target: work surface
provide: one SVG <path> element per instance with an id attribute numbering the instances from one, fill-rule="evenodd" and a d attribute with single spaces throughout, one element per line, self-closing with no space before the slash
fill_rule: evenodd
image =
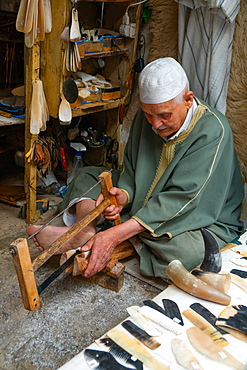
<path id="1" fill-rule="evenodd" d="M 162 335 L 155 338 L 161 345 L 160 347 L 152 351 L 148 350 L 156 359 L 165 365 L 171 365 L 170 370 L 183 369 L 177 364 L 171 349 L 171 339 L 176 337 L 182 339 L 200 362 L 203 369 L 223 370 L 232 369 L 230 367 L 210 359 L 196 351 L 191 345 L 188 339 L 186 332 L 187 329 L 193 326 L 189 320 L 183 317 L 184 325 L 181 329 L 181 334 L 176 335 L 169 331 L 158 326 L 162 331 Z M 181 312 L 188 309 L 190 305 L 196 302 L 200 303 L 209 310 L 217 317 L 221 313 L 225 306 L 196 298 L 184 292 L 173 285 L 172 285 L 156 296 L 153 300 L 162 307 L 162 299 L 165 298 L 171 299 L 177 303 Z M 247 344 L 227 333 L 226 338 L 229 343 L 224 349 L 234 356 L 241 362 L 246 364 L 245 368 L 247 369 Z M 228 250 L 222 253 L 223 259 L 223 265 L 221 271 L 228 272 L 232 269 L 239 269 L 247 271 L 247 267 L 238 266 L 233 261 L 240 256 L 231 250 Z M 231 297 L 231 301 L 230 305 L 247 305 L 247 296 L 245 292 L 234 284 L 231 284 L 230 289 L 228 293 Z M 72 370 L 90 369 L 85 360 L 84 350 L 70 361 L 58 370 Z M 107 349 L 103 348 L 99 341 L 96 341 L 87 348 L 103 351 Z M 126 332 L 120 322 L 116 327 L 121 332 Z M 156 369 L 156 367 L 149 367 L 144 365 L 143 369 Z"/>

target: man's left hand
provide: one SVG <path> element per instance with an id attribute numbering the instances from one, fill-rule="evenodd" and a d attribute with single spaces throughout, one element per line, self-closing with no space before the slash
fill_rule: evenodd
<path id="1" fill-rule="evenodd" d="M 81 249 L 82 253 L 83 252 L 91 250 L 91 254 L 89 260 L 88 266 L 83 275 L 86 277 L 90 277 L 103 269 L 107 264 L 110 260 L 115 247 L 119 244 L 118 239 L 115 232 L 113 228 L 100 232 L 94 235 Z"/>

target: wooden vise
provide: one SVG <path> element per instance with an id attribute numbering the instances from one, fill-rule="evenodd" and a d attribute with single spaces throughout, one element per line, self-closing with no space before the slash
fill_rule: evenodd
<path id="1" fill-rule="evenodd" d="M 85 217 L 77 223 L 72 226 L 68 231 L 51 244 L 49 248 L 45 250 L 32 262 L 31 259 L 28 246 L 27 239 L 23 238 L 20 238 L 11 243 L 10 249 L 17 274 L 23 302 L 25 309 L 30 310 L 35 310 L 40 307 L 40 290 L 37 286 L 34 273 L 68 241 L 100 215 L 109 205 L 113 204 L 117 205 L 116 198 L 109 193 L 109 190 L 112 186 L 110 171 L 104 171 L 99 177 L 100 184 L 104 199 L 102 203 L 93 210 Z M 94 283 L 112 290 L 119 291 L 123 284 L 123 279 L 124 265 L 118 262 L 118 259 L 124 258 L 133 254 L 133 249 L 128 241 L 118 245 L 114 252 L 111 260 L 103 271 L 89 278 L 82 278 L 85 280 Z M 116 226 L 122 222 L 119 216 L 114 222 Z M 73 255 L 69 260 L 64 263 L 69 262 L 68 266 L 73 264 Z M 52 275 L 56 274 L 53 279 L 55 280 L 57 269 Z"/>

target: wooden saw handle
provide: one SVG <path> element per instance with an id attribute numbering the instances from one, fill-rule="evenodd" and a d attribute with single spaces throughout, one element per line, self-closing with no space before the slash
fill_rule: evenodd
<path id="1" fill-rule="evenodd" d="M 103 180 L 100 182 L 101 190 L 102 194 L 103 194 L 105 199 L 109 199 L 111 203 L 118 207 L 118 204 L 115 196 L 110 194 L 109 191 L 113 186 L 110 172 L 108 171 L 103 171 L 98 177 L 99 180 Z M 118 216 L 118 217 L 115 221 L 114 219 L 114 224 L 117 225 L 122 223 L 120 216 Z"/>

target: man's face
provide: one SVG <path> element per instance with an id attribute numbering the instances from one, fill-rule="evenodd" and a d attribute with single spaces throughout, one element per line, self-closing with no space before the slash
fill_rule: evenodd
<path id="1" fill-rule="evenodd" d="M 172 100 L 163 103 L 155 104 L 149 104 L 141 103 L 141 108 L 143 111 L 147 120 L 152 126 L 159 136 L 163 137 L 167 137 L 176 133 L 184 123 L 188 110 L 190 109 L 193 103 L 193 91 L 189 91 L 185 93 L 183 101 L 179 104 L 174 104 L 174 101 Z"/>

